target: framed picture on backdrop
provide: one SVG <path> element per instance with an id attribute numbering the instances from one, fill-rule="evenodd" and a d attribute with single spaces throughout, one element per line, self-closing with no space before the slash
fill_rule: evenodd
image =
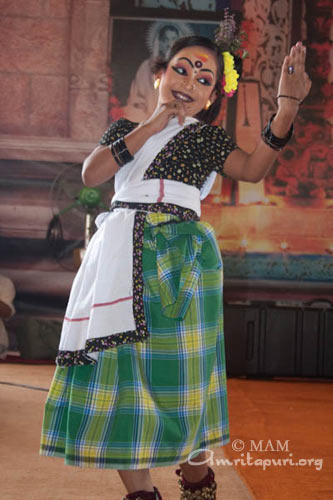
<path id="1" fill-rule="evenodd" d="M 111 0 L 110 15 L 114 17 L 123 16 L 130 17 L 155 18 L 181 18 L 203 20 L 219 20 L 219 12 L 226 8 L 240 12 L 244 0 Z"/>
<path id="2" fill-rule="evenodd" d="M 112 27 L 111 28 L 112 38 L 110 63 L 111 77 L 110 119 L 115 120 L 122 115 L 134 122 L 140 122 L 150 117 L 156 107 L 158 92 L 154 88 L 154 78 L 150 68 L 150 59 L 159 56 L 164 57 L 174 42 L 180 37 L 194 34 L 213 38 L 219 23 L 211 21 L 200 22 L 191 20 L 182 21 L 171 19 L 151 19 L 139 18 L 133 19 L 111 18 Z"/>

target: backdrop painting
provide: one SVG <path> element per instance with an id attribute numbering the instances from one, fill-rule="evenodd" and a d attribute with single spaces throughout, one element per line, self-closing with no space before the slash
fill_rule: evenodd
<path id="1" fill-rule="evenodd" d="M 276 109 L 275 97 L 282 60 L 290 45 L 300 39 L 308 46 L 308 71 L 313 82 L 312 92 L 302 106 L 296 122 L 293 139 L 280 156 L 270 174 L 259 184 L 238 183 L 218 176 L 210 194 L 203 203 L 202 219 L 210 222 L 215 228 L 223 255 L 225 279 L 240 279 L 244 287 L 247 280 L 264 280 L 267 292 L 275 279 L 284 286 L 290 282 L 318 283 L 316 290 L 332 281 L 333 229 L 332 211 L 333 207 L 333 66 L 331 1 L 275 0 L 270 1 L 244 0 L 243 7 L 243 26 L 249 34 L 248 44 L 249 58 L 245 60 L 243 76 L 237 96 L 224 107 L 219 121 L 245 150 L 252 151 L 266 121 Z M 79 165 L 27 161 L 2 160 L 0 166 L 0 271 L 15 280 L 19 300 L 33 300 L 36 307 L 58 303 L 65 304 L 74 274 L 73 256 L 66 251 L 82 240 L 84 235 L 83 214 L 73 210 L 63 215 L 65 256 L 59 258 L 46 243 L 47 228 L 54 213 L 73 202 L 73 197 L 82 187 Z M 136 78 L 139 72 L 145 72 L 148 81 L 147 62 L 154 52 L 168 46 L 176 34 L 191 32 L 212 36 L 217 24 L 212 16 L 204 19 L 198 11 L 174 19 L 162 17 L 160 9 L 154 8 L 155 15 L 148 19 L 140 6 L 143 16 L 137 19 L 111 18 L 110 61 L 111 74 L 109 98 L 110 122 L 126 112 L 149 113 L 149 96 L 134 84 L 142 78 Z M 68 177 L 68 169 L 75 171 L 74 193 L 60 188 L 65 184 L 72 184 Z M 106 204 L 112 195 L 112 184 L 102 186 Z"/>
<path id="2" fill-rule="evenodd" d="M 243 78 L 236 98 L 228 103 L 227 120 L 227 130 L 244 150 L 252 151 L 264 124 L 276 110 L 276 95 L 281 64 L 291 45 L 298 40 L 303 40 L 308 50 L 307 70 L 313 83 L 311 93 L 302 105 L 294 127 L 294 134 L 290 143 L 279 156 L 274 166 L 264 180 L 254 185 L 220 178 L 204 205 L 203 216 L 213 222 L 217 230 L 226 265 L 226 276 L 236 278 L 332 281 L 333 277 L 332 259 L 333 249 L 333 223 L 331 213 L 333 206 L 333 104 L 332 100 L 333 88 L 332 9 L 328 2 L 275 0 L 269 3 L 246 0 L 244 4 L 244 29 L 249 33 L 248 46 L 250 57 L 245 60 Z"/>
<path id="3" fill-rule="evenodd" d="M 243 0 L 112 0 L 110 10 L 110 14 L 113 16 L 148 17 L 170 17 L 177 18 L 186 16 L 187 20 L 200 17 L 201 20 L 206 19 L 212 19 L 216 20 L 216 15 L 227 7 L 236 10 L 240 10 Z"/>

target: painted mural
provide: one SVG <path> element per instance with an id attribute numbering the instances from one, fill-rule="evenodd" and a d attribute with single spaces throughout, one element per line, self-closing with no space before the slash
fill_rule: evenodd
<path id="1" fill-rule="evenodd" d="M 204 200 L 202 217 L 215 227 L 223 257 L 225 278 L 250 284 L 257 280 L 268 284 L 274 281 L 329 285 L 333 278 L 333 50 L 332 2 L 328 0 L 270 0 L 245 0 L 228 3 L 242 20 L 244 28 L 248 33 L 247 47 L 250 57 L 245 60 L 243 74 L 237 95 L 224 105 L 218 120 L 241 147 L 248 151 L 253 149 L 266 121 L 276 109 L 275 98 L 281 64 L 291 44 L 301 38 L 308 48 L 308 72 L 313 82 L 313 87 L 296 120 L 293 138 L 265 179 L 255 185 L 218 177 L 209 196 Z M 78 264 L 74 259 L 74 251 L 84 240 L 86 211 L 75 204 L 82 189 L 79 164 L 37 161 L 0 160 L 0 272 L 11 277 L 16 284 L 21 307 L 32 301 L 38 307 L 58 304 L 63 308 Z M 166 19 L 159 17 L 158 9 L 154 9 L 155 17 L 126 19 L 111 16 L 109 95 L 109 122 L 125 113 L 144 113 L 152 105 L 136 84 L 138 73 L 144 72 L 149 58 L 157 48 L 153 37 L 165 26 L 165 44 L 169 43 L 176 33 L 195 32 L 211 36 L 216 26 L 217 12 L 210 12 L 200 20 L 200 12 L 192 13 L 187 19 L 183 11 L 182 19 Z M 125 28 L 135 33 L 137 43 L 129 55 L 130 65 L 124 56 L 123 32 Z M 107 206 L 112 195 L 112 181 L 101 188 L 103 204 Z M 61 230 L 55 222 L 49 232 L 54 215 L 61 212 Z M 146 71 L 147 89 L 152 84 Z M 126 72 L 121 66 L 126 61 Z"/>
<path id="2" fill-rule="evenodd" d="M 204 216 L 215 224 L 224 258 L 226 276 L 234 278 L 331 281 L 333 277 L 333 223 L 332 219 L 333 197 L 333 99 L 333 42 L 332 4 L 328 1 L 311 1 L 293 2 L 286 0 L 274 0 L 270 2 L 255 0 L 245 0 L 243 26 L 249 34 L 248 49 L 250 56 L 244 63 L 244 72 L 236 100 L 228 105 L 226 126 L 228 130 L 242 148 L 249 151 L 253 149 L 263 127 L 276 108 L 275 100 L 281 64 L 290 46 L 298 40 L 304 41 L 308 51 L 307 71 L 313 83 L 311 93 L 301 107 L 299 115 L 295 123 L 292 141 L 282 152 L 274 166 L 264 180 L 256 184 L 252 184 L 219 179 L 204 206 Z"/>

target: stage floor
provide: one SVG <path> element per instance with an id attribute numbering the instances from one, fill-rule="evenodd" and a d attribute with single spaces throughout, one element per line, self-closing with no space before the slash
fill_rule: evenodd
<path id="1" fill-rule="evenodd" d="M 263 500 L 308 500 L 333 498 L 333 453 L 330 444 L 332 436 L 333 406 L 332 380 L 285 379 L 259 380 L 228 378 L 231 441 L 227 446 L 213 449 L 214 453 L 210 456 L 218 485 L 218 499 L 235 500 L 248 500 L 252 498 Z M 125 491 L 117 472 L 113 470 L 82 469 L 66 466 L 61 458 L 40 457 L 38 451 L 44 403 L 54 370 L 54 366 L 11 363 L 1 362 L 0 366 L 1 422 L 1 455 L 0 464 L 3 475 L 1 498 L 5 500 L 26 499 L 74 499 L 101 499 L 120 500 Z M 175 500 L 179 497 L 175 467 L 152 469 L 151 473 L 155 484 L 160 488 L 164 500 Z M 273 465 L 273 459 L 287 459 L 300 465 Z M 228 458 L 231 465 L 222 465 L 222 458 Z M 312 464 L 307 462 L 313 457 Z"/>

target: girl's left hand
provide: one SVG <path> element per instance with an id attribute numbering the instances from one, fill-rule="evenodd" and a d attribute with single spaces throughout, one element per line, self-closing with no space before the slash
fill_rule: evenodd
<path id="1" fill-rule="evenodd" d="M 301 42 L 297 42 L 297 44 L 291 48 L 289 55 L 285 57 L 281 73 L 277 95 L 285 95 L 299 99 L 299 103 L 297 100 L 282 97 L 278 99 L 278 103 L 279 109 L 285 109 L 290 111 L 290 113 L 297 113 L 299 104 L 306 98 L 310 90 L 312 83 L 308 75 L 305 71 L 306 48 Z"/>

